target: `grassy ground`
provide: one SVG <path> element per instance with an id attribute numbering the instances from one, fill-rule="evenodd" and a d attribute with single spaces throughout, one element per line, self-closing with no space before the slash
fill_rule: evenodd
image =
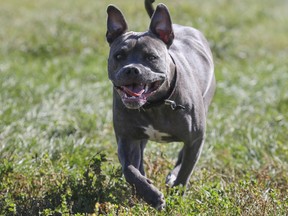
<path id="1" fill-rule="evenodd" d="M 125 14 L 131 30 L 145 31 L 150 23 L 141 1 L 98 1 L 14 0 L 8 1 L 0 0 L 0 215 L 83 215 L 87 214 L 132 215 L 286 215 L 288 211 L 288 85 L 288 13 L 288 2 L 284 0 L 229 1 L 225 0 L 210 1 L 196 0 L 164 1 L 171 10 L 173 22 L 193 26 L 201 30 L 208 38 L 215 58 L 217 83 L 217 91 L 209 113 L 207 139 L 202 156 L 193 175 L 185 198 L 178 195 L 177 191 L 165 189 L 164 178 L 173 165 L 179 144 L 175 143 L 162 145 L 150 142 L 146 151 L 146 173 L 165 194 L 167 207 L 163 212 L 157 212 L 134 196 L 130 188 L 122 177 L 116 153 L 116 145 L 112 128 L 111 97 L 111 85 L 107 78 L 106 61 L 108 53 L 108 46 L 105 41 L 106 21 L 106 6 L 111 3 L 117 4 Z"/>

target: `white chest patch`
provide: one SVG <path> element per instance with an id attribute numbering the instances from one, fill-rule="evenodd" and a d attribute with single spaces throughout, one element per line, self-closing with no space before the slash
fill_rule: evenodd
<path id="1" fill-rule="evenodd" d="M 144 127 L 144 133 L 148 136 L 150 140 L 159 142 L 163 141 L 163 138 L 166 137 L 170 137 L 169 134 L 161 132 L 155 129 L 154 128 L 152 125 L 148 125 L 148 127 Z"/>

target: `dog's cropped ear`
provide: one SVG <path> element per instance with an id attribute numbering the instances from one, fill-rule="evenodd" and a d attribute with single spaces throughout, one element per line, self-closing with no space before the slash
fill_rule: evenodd
<path id="1" fill-rule="evenodd" d="M 112 5 L 109 5 L 107 9 L 108 18 L 107 19 L 107 27 L 106 38 L 109 44 L 110 44 L 118 37 L 127 31 L 127 24 L 123 15 L 119 9 Z"/>
<path id="2" fill-rule="evenodd" d="M 165 43 L 168 47 L 169 46 L 172 44 L 174 38 L 174 34 L 172 26 L 172 22 L 170 16 L 170 14 L 167 7 L 163 4 L 159 4 L 156 9 L 154 13 L 151 18 L 151 22 L 150 25 L 149 30 Z"/>

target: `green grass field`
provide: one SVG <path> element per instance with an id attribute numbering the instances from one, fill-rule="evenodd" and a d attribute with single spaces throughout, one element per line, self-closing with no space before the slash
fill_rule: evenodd
<path id="1" fill-rule="evenodd" d="M 288 15 L 288 0 L 253 0 L 234 1 L 223 0 L 211 1 L 195 0 L 163 1 L 170 9 L 173 22 L 196 27 L 204 33 L 210 43 L 214 57 L 217 82 L 217 91 L 209 111 L 207 139 L 202 156 L 192 177 L 185 197 L 180 196 L 178 192 L 165 187 L 165 177 L 174 164 L 180 143 L 160 144 L 150 142 L 147 147 L 145 163 L 147 174 L 165 195 L 167 206 L 164 211 L 158 212 L 137 198 L 121 175 L 120 165 L 117 158 L 117 149 L 112 126 L 112 87 L 107 77 L 107 59 L 109 48 L 105 40 L 106 24 L 106 8 L 108 4 L 116 4 L 125 14 L 130 30 L 146 31 L 150 23 L 142 1 L 128 1 L 104 0 L 100 1 L 12 0 L 8 1 L 0 0 L 0 215 L 180 215 L 287 215 L 288 209 Z"/>

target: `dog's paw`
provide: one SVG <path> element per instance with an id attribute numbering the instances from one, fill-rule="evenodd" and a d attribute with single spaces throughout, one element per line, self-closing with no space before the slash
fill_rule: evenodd
<path id="1" fill-rule="evenodd" d="M 161 193 L 162 197 L 161 195 L 160 199 L 158 199 L 156 205 L 153 207 L 157 210 L 160 211 L 164 210 L 166 204 L 165 201 L 163 193 L 162 195 Z"/>
<path id="2" fill-rule="evenodd" d="M 165 201 L 164 196 L 154 185 L 150 184 L 149 183 L 148 187 L 143 186 L 141 189 L 143 190 L 138 190 L 138 194 L 149 204 L 156 209 L 160 211 L 164 209 L 165 207 Z"/>
<path id="3" fill-rule="evenodd" d="M 164 209 L 166 204 L 165 201 L 164 196 L 161 192 L 157 190 L 157 191 L 154 190 L 150 192 L 153 192 L 151 193 L 146 195 L 144 198 L 145 201 L 157 210 L 161 211 L 162 210 Z"/>
<path id="4" fill-rule="evenodd" d="M 166 178 L 166 183 L 167 185 L 172 187 L 173 186 L 176 179 L 176 176 L 174 174 L 170 173 Z"/>

